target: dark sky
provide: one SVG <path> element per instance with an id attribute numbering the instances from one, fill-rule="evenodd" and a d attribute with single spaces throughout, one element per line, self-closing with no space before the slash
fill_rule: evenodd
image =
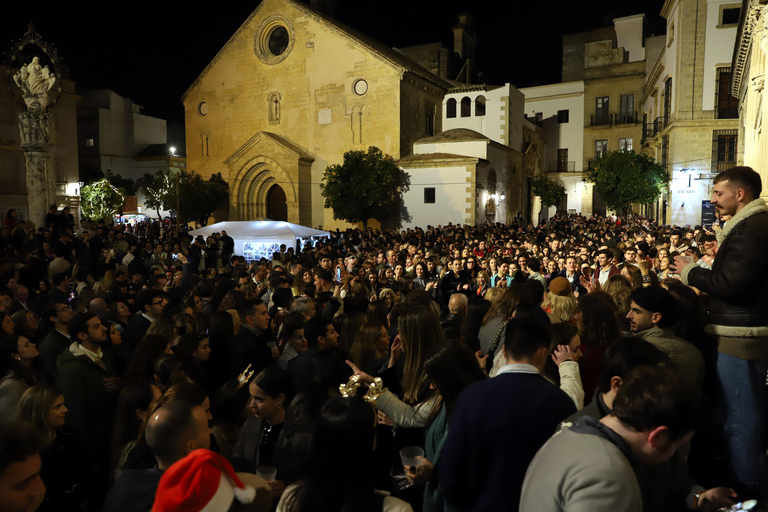
<path id="1" fill-rule="evenodd" d="M 189 1 L 157 0 L 125 2 L 16 2 L 12 11 L 0 16 L 0 49 L 4 63 L 13 41 L 21 37 L 32 20 L 39 35 L 59 49 L 59 53 L 80 88 L 109 88 L 145 107 L 145 112 L 175 122 L 183 122 L 182 94 L 254 9 L 259 2 L 223 0 L 205 2 L 195 9 Z M 491 84 L 513 83 L 520 87 L 560 81 L 561 36 L 609 25 L 612 18 L 645 12 L 648 19 L 648 33 L 664 32 L 664 23 L 659 14 L 663 0 L 514 1 L 466 0 L 446 0 L 439 2 L 420 0 L 389 0 L 385 2 L 338 0 L 336 19 L 390 46 L 407 46 L 437 41 L 452 42 L 452 28 L 460 11 L 472 12 L 478 40 L 477 69 L 484 72 L 484 82 Z"/>

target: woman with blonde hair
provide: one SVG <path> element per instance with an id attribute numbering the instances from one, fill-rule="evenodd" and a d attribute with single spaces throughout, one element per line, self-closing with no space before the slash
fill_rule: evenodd
<path id="1" fill-rule="evenodd" d="M 40 454 L 42 462 L 40 476 L 46 487 L 45 499 L 38 510 L 43 512 L 57 510 L 82 510 L 88 496 L 86 484 L 89 469 L 88 458 L 84 456 L 85 450 L 74 434 L 65 427 L 65 421 L 67 410 L 62 392 L 54 386 L 38 384 L 26 390 L 20 399 L 17 411 L 17 420 L 33 425 L 43 438 L 45 445 Z"/>
<path id="2" fill-rule="evenodd" d="M 574 323 L 577 315 L 579 311 L 578 306 L 578 301 L 574 295 L 572 289 L 570 282 L 564 277 L 556 277 L 551 283 L 542 307 L 547 313 L 555 316 L 560 322 L 569 323 Z"/>
<path id="3" fill-rule="evenodd" d="M 93 289 L 93 293 L 103 297 L 106 293 L 112 286 L 115 283 L 116 279 L 115 271 L 110 269 L 106 271 L 103 278 L 95 283 L 94 282 Z"/>

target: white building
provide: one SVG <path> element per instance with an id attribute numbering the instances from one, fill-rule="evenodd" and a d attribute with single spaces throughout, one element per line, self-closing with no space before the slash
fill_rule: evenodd
<path id="1" fill-rule="evenodd" d="M 522 183 L 522 154 L 471 129 L 456 128 L 415 142 L 413 146 L 413 154 L 401 159 L 399 164 L 410 176 L 410 189 L 402 195 L 411 220 L 404 223 L 404 227 L 411 227 L 452 223 L 477 225 L 486 222 L 508 222 L 508 207 L 516 198 L 508 196 L 510 190 Z M 507 180 L 510 175 L 514 178 L 514 183 Z"/>
<path id="2" fill-rule="evenodd" d="M 675 225 L 696 225 L 702 222 L 702 209 L 708 202 L 711 191 L 711 179 L 716 173 L 736 165 L 738 141 L 738 101 L 730 95 L 731 66 L 741 5 L 730 0 L 709 0 L 703 3 L 696 0 L 666 0 L 661 13 L 667 21 L 667 35 L 646 39 L 647 63 L 645 92 L 642 100 L 644 129 L 643 136 L 643 151 L 652 156 L 671 173 L 670 190 L 660 205 L 660 216 L 663 221 Z"/>
<path id="3" fill-rule="evenodd" d="M 542 128 L 544 133 L 544 149 L 542 153 L 541 168 L 563 184 L 566 190 L 566 195 L 558 210 L 575 213 L 584 211 L 582 201 L 586 185 L 583 181 L 582 164 L 584 157 L 583 153 L 584 141 L 584 81 L 575 81 L 519 89 L 525 95 L 525 118 L 530 122 Z M 545 217 L 548 212 L 542 212 Z"/>

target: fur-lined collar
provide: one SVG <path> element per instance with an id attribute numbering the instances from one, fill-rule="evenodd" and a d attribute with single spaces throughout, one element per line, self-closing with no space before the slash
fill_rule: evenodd
<path id="1" fill-rule="evenodd" d="M 768 212 L 768 207 L 764 199 L 755 199 L 746 205 L 726 223 L 724 227 L 716 233 L 718 245 L 721 245 L 722 243 L 735 226 L 749 217 L 758 213 Z"/>

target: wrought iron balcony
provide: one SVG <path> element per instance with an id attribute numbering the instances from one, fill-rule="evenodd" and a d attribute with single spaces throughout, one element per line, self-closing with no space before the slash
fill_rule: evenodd
<path id="1" fill-rule="evenodd" d="M 561 161 L 559 160 L 554 162 L 549 162 L 548 168 L 549 172 L 575 172 L 575 161 Z"/>
<path id="2" fill-rule="evenodd" d="M 591 116 L 590 126 L 611 126 L 612 122 L 610 113 L 601 113 Z"/>
<path id="3" fill-rule="evenodd" d="M 637 112 L 623 112 L 625 113 L 613 114 L 613 125 L 628 124 L 638 124 L 638 119 Z"/>

